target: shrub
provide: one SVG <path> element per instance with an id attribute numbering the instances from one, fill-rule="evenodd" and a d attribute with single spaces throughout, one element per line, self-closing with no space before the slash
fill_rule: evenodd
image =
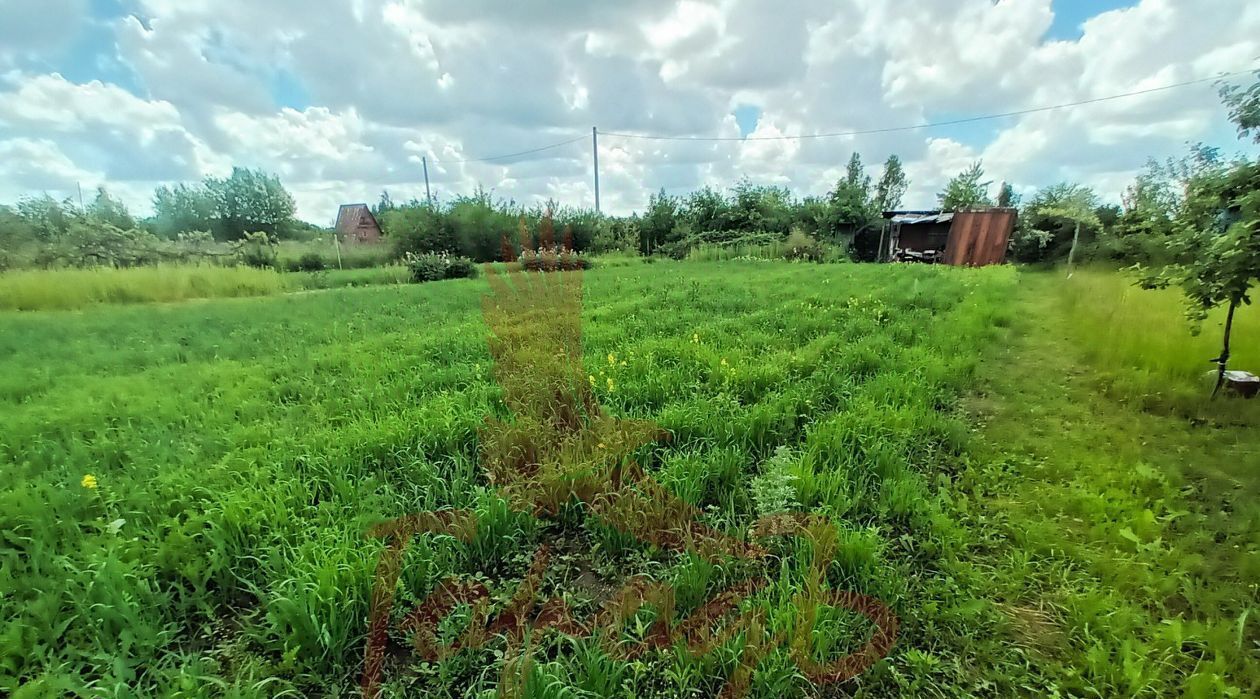
<path id="1" fill-rule="evenodd" d="M 410 271 L 412 281 L 419 283 L 447 279 L 472 277 L 476 275 L 476 267 L 472 260 L 465 257 L 452 256 L 448 253 L 437 253 L 411 254 L 404 255 L 404 262 Z"/>
<path id="2" fill-rule="evenodd" d="M 302 254 L 297 260 L 293 260 L 287 265 L 290 271 L 307 272 L 322 271 L 328 266 L 323 256 L 316 252 L 311 251 Z"/>
<path id="3" fill-rule="evenodd" d="M 822 243 L 808 235 L 799 229 L 793 229 L 784 244 L 783 258 L 789 260 L 822 262 L 827 252 Z"/>
<path id="4" fill-rule="evenodd" d="M 274 240 L 266 232 L 253 232 L 246 234 L 236 248 L 236 256 L 239 262 L 247 266 L 258 268 L 275 268 L 278 260 L 278 254 Z"/>
<path id="5" fill-rule="evenodd" d="M 445 278 L 471 278 L 477 276 L 477 269 L 475 264 L 471 259 L 464 257 L 454 257 L 449 259 L 446 269 L 446 273 Z"/>
<path id="6" fill-rule="evenodd" d="M 522 252 L 519 261 L 523 269 L 533 271 L 561 271 L 585 269 L 590 269 L 593 265 L 589 258 L 583 256 L 577 252 L 558 247 L 536 251 L 526 250 Z"/>

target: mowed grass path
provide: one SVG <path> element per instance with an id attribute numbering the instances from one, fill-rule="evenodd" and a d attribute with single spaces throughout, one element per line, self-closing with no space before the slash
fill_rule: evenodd
<path id="1" fill-rule="evenodd" d="M 487 415 L 501 414 L 479 307 L 484 279 L 422 285 L 157 306 L 99 307 L 83 313 L 0 314 L 0 534 L 0 692 L 17 696 L 339 696 L 353 693 L 361 667 L 368 601 L 381 544 L 364 536 L 370 525 L 416 511 L 471 507 L 480 514 L 479 536 L 467 545 L 442 537 L 418 537 L 407 554 L 398 607 L 408 609 L 448 574 L 479 575 L 497 596 L 510 594 L 540 542 L 561 547 L 544 586 L 587 614 L 632 572 L 674 583 L 681 615 L 748 570 L 676 556 L 619 537 L 586 518 L 547 523 L 508 510 L 477 466 L 477 433 Z M 738 537 L 767 508 L 818 513 L 835 522 L 843 555 L 828 570 L 829 586 L 881 597 L 902 617 L 902 636 L 891 657 L 843 688 L 873 695 L 1012 693 L 1036 679 L 1007 642 L 1014 627 L 971 581 L 954 578 L 954 560 L 968 545 L 945 494 L 971 439 L 954 406 L 974 381 L 978 358 L 1010 322 L 1014 270 L 767 263 L 665 263 L 600 270 L 586 275 L 585 355 L 603 404 L 616 415 L 653 419 L 672 436 L 638 455 L 663 486 L 701 508 L 708 523 Z M 529 696 L 712 696 L 732 669 L 731 646 L 700 659 L 665 651 L 631 661 L 610 657 L 592 640 L 547 639 L 526 689 Z M 401 652 L 388 669 L 386 695 L 491 696 L 502 668 L 502 642 L 433 665 L 412 662 Z M 810 561 L 808 546 L 784 543 L 759 574 L 771 584 L 752 600 L 781 632 L 795 624 L 791 597 Z M 821 662 L 859 647 L 870 628 L 859 616 L 825 613 L 811 637 L 811 653 Z M 836 690 L 812 687 L 782 648 L 757 666 L 754 696 L 789 696 Z M 770 464 L 792 486 L 773 504 L 754 503 L 749 490 Z"/>

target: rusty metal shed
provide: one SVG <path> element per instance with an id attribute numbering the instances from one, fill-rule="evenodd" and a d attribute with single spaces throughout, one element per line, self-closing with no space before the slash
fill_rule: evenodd
<path id="1" fill-rule="evenodd" d="M 929 211 L 897 211 L 883 212 L 886 221 L 880 259 L 904 259 L 908 257 L 960 266 L 980 266 L 1004 263 L 1008 243 L 1015 224 L 1016 210 L 1012 208 L 987 207 L 953 212 Z"/>

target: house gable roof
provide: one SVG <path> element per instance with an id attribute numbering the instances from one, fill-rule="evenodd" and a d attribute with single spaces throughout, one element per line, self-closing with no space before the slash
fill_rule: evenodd
<path id="1" fill-rule="evenodd" d="M 356 203 L 352 204 L 344 204 L 339 207 L 335 225 L 336 230 L 342 231 L 354 229 L 363 215 L 368 216 L 376 228 L 380 229 L 379 224 L 368 205 L 364 203 Z"/>

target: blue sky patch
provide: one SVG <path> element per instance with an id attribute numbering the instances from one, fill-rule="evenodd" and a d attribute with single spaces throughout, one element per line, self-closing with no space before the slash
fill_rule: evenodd
<path id="1" fill-rule="evenodd" d="M 751 132 L 755 130 L 763 109 L 754 105 L 740 104 L 732 112 L 739 128 L 741 137 L 747 137 Z"/>
<path id="2" fill-rule="evenodd" d="M 1081 27 L 1086 20 L 1107 11 L 1137 5 L 1136 0 L 1054 0 L 1052 4 L 1054 19 L 1045 36 L 1045 40 L 1077 41 L 1083 34 Z"/>

